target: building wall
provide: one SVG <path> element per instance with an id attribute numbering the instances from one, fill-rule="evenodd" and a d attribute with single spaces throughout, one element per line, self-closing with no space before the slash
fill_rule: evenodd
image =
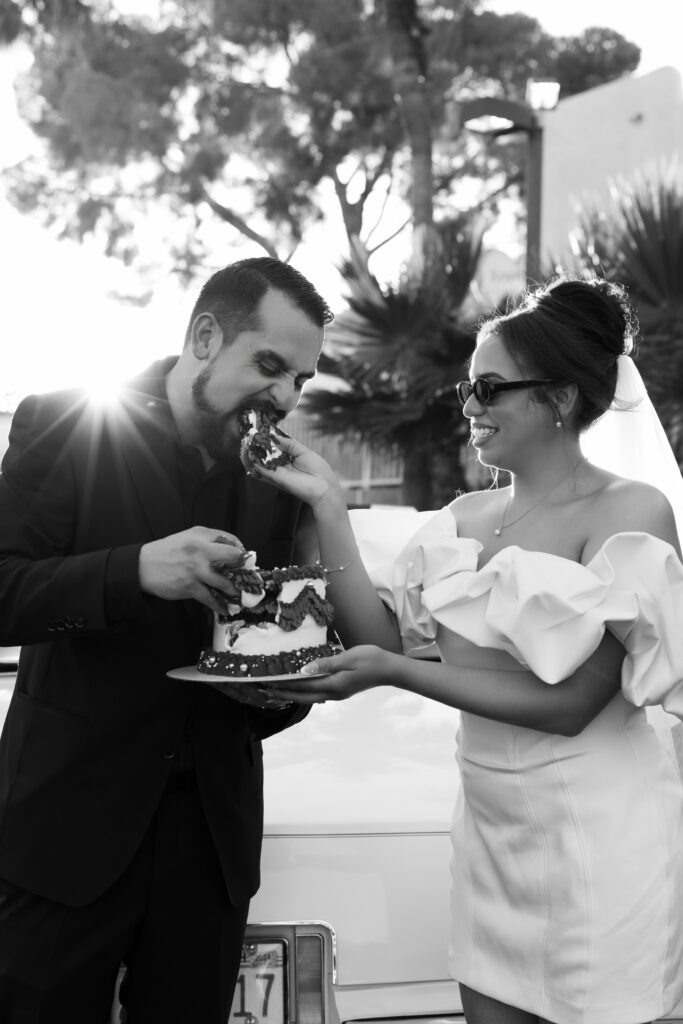
<path id="1" fill-rule="evenodd" d="M 544 114 L 542 207 L 541 220 L 541 252 L 545 258 L 560 257 L 565 264 L 569 261 L 568 233 L 576 223 L 576 205 L 584 203 L 603 209 L 610 201 L 610 184 L 619 178 L 632 178 L 638 174 L 652 174 L 662 160 L 681 157 L 683 170 L 683 91 L 680 74 L 673 68 L 666 67 L 642 76 L 625 78 L 560 101 L 556 109 Z"/>

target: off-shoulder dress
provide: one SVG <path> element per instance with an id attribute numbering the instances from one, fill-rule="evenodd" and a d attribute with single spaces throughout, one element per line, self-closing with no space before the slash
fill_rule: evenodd
<path id="1" fill-rule="evenodd" d="M 586 566 L 556 556 L 508 546 L 479 567 L 480 543 L 459 536 L 452 506 L 428 518 L 388 569 L 381 557 L 368 566 L 376 586 L 398 615 L 406 651 L 435 640 L 443 662 L 517 672 L 530 670 L 549 685 L 559 685 L 595 651 L 607 627 L 626 647 L 621 690 L 578 736 L 555 735 L 462 713 L 456 751 L 461 778 L 453 822 L 451 971 L 455 978 L 472 989 L 560 1024 L 640 1024 L 668 1013 L 683 996 L 683 785 L 672 749 L 648 720 L 645 705 L 659 705 L 683 719 L 683 566 L 669 544 L 642 532 L 613 535 Z"/>

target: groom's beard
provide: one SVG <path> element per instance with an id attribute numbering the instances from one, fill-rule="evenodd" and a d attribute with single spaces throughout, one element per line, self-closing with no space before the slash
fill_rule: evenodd
<path id="1" fill-rule="evenodd" d="M 211 366 L 207 367 L 201 371 L 192 384 L 192 400 L 199 431 L 200 443 L 215 461 L 224 462 L 235 458 L 239 453 L 240 441 L 237 412 L 221 413 L 211 402 L 207 395 L 208 385 L 211 378 Z"/>

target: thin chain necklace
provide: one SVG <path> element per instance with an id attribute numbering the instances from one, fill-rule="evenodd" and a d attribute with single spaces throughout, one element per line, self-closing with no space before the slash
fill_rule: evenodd
<path id="1" fill-rule="evenodd" d="M 515 519 L 508 523 L 504 522 L 512 497 L 512 493 L 510 493 L 503 512 L 500 526 L 494 529 L 493 534 L 498 537 L 501 535 L 504 529 L 508 528 L 517 523 L 532 511 L 537 508 L 570 476 L 575 473 L 579 466 L 587 460 L 583 456 L 572 468 L 570 471 L 561 478 L 534 504 L 519 516 Z"/>

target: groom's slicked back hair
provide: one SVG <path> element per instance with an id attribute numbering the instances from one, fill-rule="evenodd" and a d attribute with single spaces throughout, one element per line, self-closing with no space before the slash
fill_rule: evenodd
<path id="1" fill-rule="evenodd" d="M 208 312 L 213 314 L 221 326 L 224 336 L 224 344 L 230 344 L 238 334 L 244 331 L 257 330 L 261 325 L 258 309 L 260 302 L 270 288 L 280 292 L 315 325 L 322 328 L 333 320 L 333 315 L 328 305 L 306 277 L 290 265 L 271 257 L 258 257 L 241 260 L 229 265 L 213 274 L 202 287 L 191 314 L 185 341 L 187 345 L 193 321 L 201 314 Z"/>

